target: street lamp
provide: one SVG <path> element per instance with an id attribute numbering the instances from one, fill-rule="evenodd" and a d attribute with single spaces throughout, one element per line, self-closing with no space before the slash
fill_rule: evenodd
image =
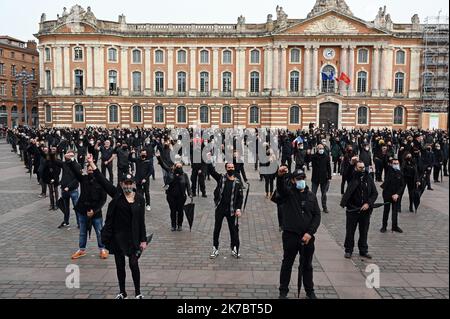
<path id="1" fill-rule="evenodd" d="M 22 71 L 16 75 L 16 80 L 21 82 L 23 87 L 23 104 L 25 112 L 25 125 L 28 126 L 28 116 L 26 100 L 27 100 L 27 86 L 30 82 L 30 81 L 34 80 L 34 75 L 23 70 L 24 71 Z"/>

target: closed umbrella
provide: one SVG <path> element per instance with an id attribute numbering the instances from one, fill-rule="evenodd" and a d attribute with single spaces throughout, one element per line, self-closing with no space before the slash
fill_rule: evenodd
<path id="1" fill-rule="evenodd" d="M 188 204 L 184 206 L 184 210 L 185 214 L 187 220 L 191 231 L 192 229 L 194 219 L 195 203 L 194 204 L 192 199 L 191 198 L 191 202 Z"/>

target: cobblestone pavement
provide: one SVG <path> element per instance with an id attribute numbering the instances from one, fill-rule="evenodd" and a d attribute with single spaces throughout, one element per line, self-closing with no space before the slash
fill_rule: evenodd
<path id="1" fill-rule="evenodd" d="M 153 241 L 140 260 L 143 293 L 150 298 L 276 298 L 278 294 L 279 269 L 282 257 L 282 248 L 275 206 L 264 197 L 264 185 L 259 180 L 257 173 L 249 169 L 251 191 L 245 216 L 240 220 L 241 259 L 236 260 L 229 255 L 229 231 L 225 221 L 221 234 L 220 257 L 212 261 L 208 258 L 211 249 L 214 218 L 212 195 L 214 181 L 207 182 L 208 199 L 196 198 L 196 215 L 192 232 L 185 228 L 183 232 L 171 233 L 168 206 L 162 189 L 161 170 L 157 167 L 157 180 L 151 183 L 152 211 L 146 213 L 147 231 L 156 234 Z M 39 199 L 40 188 L 34 178 L 30 179 L 18 157 L 10 151 L 10 147 L 0 140 L 0 298 L 113 298 L 118 291 L 113 257 L 105 261 L 99 259 L 94 232 L 88 244 L 88 256 L 74 262 L 69 257 L 77 249 L 78 239 L 75 216 L 71 216 L 71 228 L 64 230 L 56 229 L 62 220 L 62 212 L 48 211 L 49 199 Z M 443 184 L 434 186 L 435 191 L 426 193 L 418 214 L 401 213 L 399 223 L 405 234 L 379 233 L 382 210 L 374 211 L 369 238 L 369 249 L 374 258 L 371 262 L 380 268 L 381 287 L 375 290 L 366 288 L 365 281 L 367 263 L 355 257 L 351 260 L 344 260 L 342 246 L 345 233 L 345 213 L 339 206 L 339 178 L 335 176 L 328 195 L 330 214 L 323 215 L 322 224 L 317 234 L 314 275 L 318 298 L 448 298 L 448 178 Z M 65 287 L 66 268 L 70 263 L 80 266 L 81 289 L 69 289 Z M 293 270 L 290 298 L 296 294 L 297 271 Z M 132 292 L 131 275 L 128 271 L 128 291 Z"/>

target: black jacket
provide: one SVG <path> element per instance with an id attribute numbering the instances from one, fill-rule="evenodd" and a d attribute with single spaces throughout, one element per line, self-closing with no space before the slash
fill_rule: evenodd
<path id="1" fill-rule="evenodd" d="M 43 179 L 46 184 L 52 184 L 56 186 L 58 186 L 60 181 L 60 177 L 61 169 L 56 163 L 56 159 L 51 160 L 50 158 L 50 160 L 46 160 L 43 171 Z M 51 181 L 54 180 L 53 184 Z"/>
<path id="2" fill-rule="evenodd" d="M 331 169 L 330 156 L 325 153 L 323 154 L 318 154 L 318 153 L 311 155 L 307 155 L 307 158 L 311 160 L 312 166 L 312 175 L 311 180 L 313 183 L 320 184 L 325 183 L 332 179 L 331 173 Z"/>
<path id="3" fill-rule="evenodd" d="M 167 182 L 166 182 L 169 187 L 166 191 L 166 194 L 170 200 L 180 200 L 185 201 L 187 197 L 186 196 L 186 192 L 189 197 L 192 197 L 192 193 L 188 176 L 185 172 L 180 176 L 176 176 L 173 172 L 171 168 L 163 161 L 161 157 L 158 157 L 157 160 L 161 167 L 168 173 Z"/>
<path id="4" fill-rule="evenodd" d="M 216 210 L 220 207 L 220 205 L 222 198 L 224 185 L 227 177 L 218 173 L 213 167 L 210 172 L 210 175 L 215 179 L 217 183 L 216 187 L 214 191 L 214 199 Z M 242 209 L 243 201 L 244 198 L 243 193 L 243 188 L 240 180 L 236 177 L 234 184 L 234 190 L 232 194 L 233 201 L 230 207 L 231 211 L 230 214 L 233 216 L 237 209 Z"/>
<path id="5" fill-rule="evenodd" d="M 150 160 L 148 159 L 143 160 L 140 158 L 134 158 L 132 157 L 132 153 L 130 153 L 128 160 L 136 164 L 136 172 L 135 177 L 137 185 L 138 184 L 142 184 L 142 180 L 144 179 L 148 182 L 150 175 Z"/>
<path id="6" fill-rule="evenodd" d="M 359 155 L 359 159 L 365 163 L 366 168 L 372 166 L 372 155 L 370 151 L 367 151 L 363 148 L 360 153 Z"/>
<path id="7" fill-rule="evenodd" d="M 389 167 L 385 175 L 385 180 L 381 187 L 383 190 L 383 196 L 384 200 L 392 202 L 392 196 L 396 194 L 399 195 L 403 193 L 405 186 L 404 177 L 402 172 L 395 170 L 391 167 Z"/>
<path id="8" fill-rule="evenodd" d="M 303 194 L 293 185 L 288 177 L 279 177 L 278 175 L 277 181 L 278 204 L 282 206 L 283 221 L 282 226 L 283 231 L 293 232 L 302 236 L 307 233 L 313 236 L 316 232 L 320 224 L 321 216 L 316 196 L 307 188 L 304 190 Z"/>
<path id="9" fill-rule="evenodd" d="M 58 160 L 55 160 L 55 164 L 61 168 L 62 168 L 62 177 L 60 182 L 61 188 L 63 191 L 66 187 L 71 191 L 75 190 L 77 189 L 79 185 L 78 181 L 73 173 L 72 169 L 68 166 L 68 161 L 63 162 Z M 78 171 L 82 170 L 81 166 L 77 163 L 73 163 Z"/>
<path id="10" fill-rule="evenodd" d="M 120 187 L 116 187 L 105 178 L 98 169 L 95 169 L 94 175 L 99 184 L 103 187 L 107 194 L 113 198 L 111 202 L 109 203 L 105 222 L 101 232 L 101 238 L 103 243 L 110 254 L 114 254 L 114 215 L 117 203 L 120 198 L 125 195 Z M 139 250 L 141 242 L 146 242 L 145 208 L 145 199 L 140 194 L 136 193 L 135 196 L 135 200 L 131 207 L 132 213 L 132 246 L 135 251 Z"/>
<path id="11" fill-rule="evenodd" d="M 361 208 L 365 203 L 369 204 L 371 212 L 373 206 L 378 196 L 378 192 L 376 188 L 375 184 L 371 176 L 365 171 L 361 178 L 356 174 L 354 174 L 341 200 L 340 206 L 345 207 L 350 210 L 352 209 Z M 359 191 L 365 192 L 362 194 L 357 192 Z"/>
<path id="12" fill-rule="evenodd" d="M 411 158 L 411 161 L 409 161 L 405 160 L 402 165 L 402 171 L 405 181 L 405 182 L 410 181 L 419 182 L 420 180 L 420 176 L 418 172 L 417 166 L 413 160 Z"/>

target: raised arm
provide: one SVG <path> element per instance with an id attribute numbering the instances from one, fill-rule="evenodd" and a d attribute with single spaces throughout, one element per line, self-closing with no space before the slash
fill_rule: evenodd
<path id="1" fill-rule="evenodd" d="M 108 180 L 105 177 L 99 170 L 93 161 L 92 156 L 91 154 L 87 159 L 90 166 L 94 172 L 93 171 L 94 176 L 103 189 L 104 189 L 109 196 L 114 197 L 115 197 L 118 191 L 118 189 Z"/>

